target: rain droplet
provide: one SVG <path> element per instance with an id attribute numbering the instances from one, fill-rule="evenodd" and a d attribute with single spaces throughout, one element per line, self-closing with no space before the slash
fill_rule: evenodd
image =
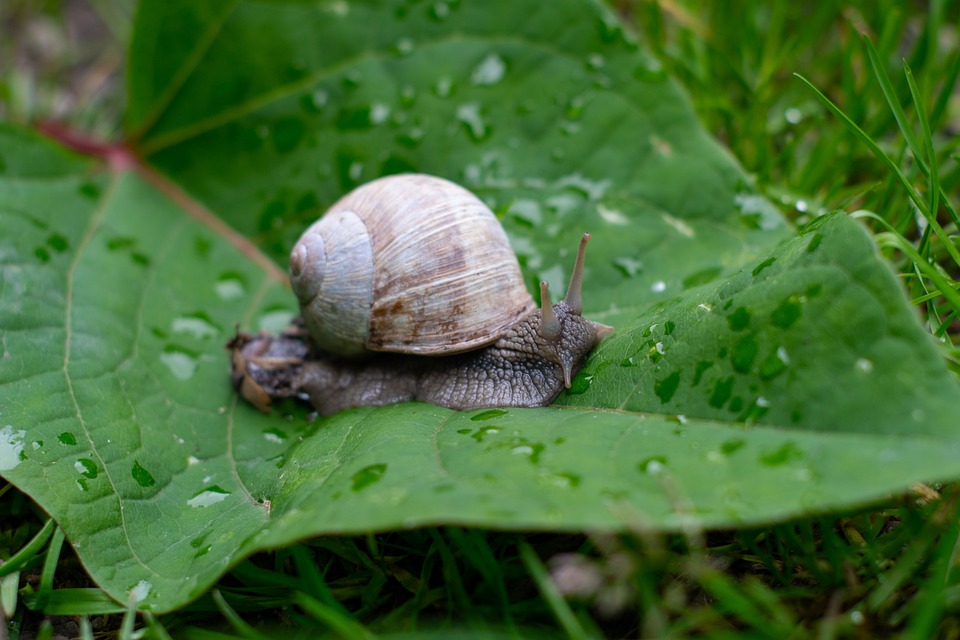
<path id="1" fill-rule="evenodd" d="M 167 367 L 172 374 L 179 380 L 188 380 L 194 376 L 198 363 L 198 355 L 184 348 L 174 345 L 167 345 L 164 350 L 160 355 L 160 359 Z"/>
<path id="2" fill-rule="evenodd" d="M 0 471 L 7 471 L 12 469 L 19 465 L 22 460 L 24 445 L 25 430 L 14 430 L 13 425 L 6 425 L 0 429 Z"/>
<path id="3" fill-rule="evenodd" d="M 654 282 L 651 286 L 651 291 L 655 293 L 660 293 L 666 290 L 666 284 L 663 280 L 659 280 Z"/>
<path id="4" fill-rule="evenodd" d="M 679 387 L 680 377 L 680 371 L 675 371 L 662 380 L 656 382 L 654 386 L 655 393 L 660 400 L 662 404 L 668 402 L 673 396 Z"/>
<path id="5" fill-rule="evenodd" d="M 178 317 L 173 320 L 171 328 L 174 333 L 187 334 L 197 339 L 205 339 L 217 336 L 221 333 L 221 328 L 215 323 L 210 318 L 206 313 L 201 311 Z"/>
<path id="6" fill-rule="evenodd" d="M 277 444 L 281 444 L 287 439 L 287 435 L 279 429 L 273 428 L 265 431 L 263 435 L 265 439 L 269 442 Z"/>
<path id="7" fill-rule="evenodd" d="M 379 482 L 385 473 L 388 464 L 382 463 L 367 466 L 353 474 L 352 479 L 352 490 L 356 492 L 361 491 L 371 485 Z"/>
<path id="8" fill-rule="evenodd" d="M 802 313 L 802 304 L 798 296 L 792 295 L 782 301 L 774 310 L 771 315 L 771 321 L 777 326 L 783 328 L 788 328 L 798 320 Z"/>
<path id="9" fill-rule="evenodd" d="M 272 333 L 279 333 L 289 325 L 295 315 L 292 311 L 286 308 L 271 308 L 260 315 L 258 323 L 259 328 Z"/>
<path id="10" fill-rule="evenodd" d="M 144 580 L 141 580 L 129 590 L 129 595 L 131 600 L 136 603 L 139 603 L 148 597 L 152 588 L 152 584 Z"/>
<path id="11" fill-rule="evenodd" d="M 220 275 L 214 286 L 217 296 L 223 300 L 229 300 L 239 298 L 245 295 L 246 291 L 246 284 L 245 279 L 241 274 L 233 272 L 228 272 Z"/>
<path id="12" fill-rule="evenodd" d="M 735 371 L 748 374 L 757 355 L 758 347 L 755 337 L 751 334 L 747 334 L 740 338 L 734 346 L 731 356 L 731 362 Z"/>
<path id="13" fill-rule="evenodd" d="M 215 485 L 200 491 L 187 501 L 188 506 L 195 508 L 206 507 L 219 503 L 226 499 L 231 493 Z"/>
<path id="14" fill-rule="evenodd" d="M 652 456 L 641 461 L 638 465 L 638 470 L 642 473 L 653 475 L 655 475 L 661 472 L 666 464 L 667 460 L 664 456 Z"/>
<path id="15" fill-rule="evenodd" d="M 434 85 L 433 90 L 434 94 L 442 98 L 448 97 L 453 94 L 454 85 L 450 77 L 444 76 L 437 80 L 437 81 Z"/>
<path id="16" fill-rule="evenodd" d="M 64 432 L 58 435 L 58 441 L 62 444 L 72 446 L 76 446 L 77 442 L 76 436 L 70 432 Z"/>
<path id="17" fill-rule="evenodd" d="M 393 51 L 399 56 L 406 56 L 413 52 L 415 46 L 413 40 L 409 38 L 401 38 L 394 44 Z"/>
<path id="18" fill-rule="evenodd" d="M 632 257 L 622 257 L 614 260 L 612 265 L 624 274 L 625 277 L 633 277 L 643 270 L 643 261 Z"/>
<path id="19" fill-rule="evenodd" d="M 371 105 L 370 114 L 370 122 L 374 125 L 378 125 L 386 122 L 390 114 L 390 108 L 387 104 L 378 102 Z"/>
<path id="20" fill-rule="evenodd" d="M 57 252 L 60 253 L 67 251 L 70 245 L 66 237 L 58 233 L 54 233 L 48 237 L 46 242 L 48 246 Z"/>
<path id="21" fill-rule="evenodd" d="M 131 475 L 140 486 L 145 487 L 149 487 L 155 485 L 155 480 L 151 474 L 136 460 L 131 472 Z"/>
<path id="22" fill-rule="evenodd" d="M 788 441 L 773 451 L 762 454 L 758 457 L 758 461 L 765 466 L 779 466 L 795 460 L 803 458 L 803 453 L 794 442 Z"/>
<path id="23" fill-rule="evenodd" d="M 508 411 L 499 409 L 484 410 L 470 418 L 471 421 L 483 421 L 507 415 Z M 466 432 L 470 431 L 468 428 Z"/>
<path id="24" fill-rule="evenodd" d="M 87 478 L 92 479 L 97 477 L 98 473 L 97 465 L 92 460 L 84 458 L 76 460 L 74 467 L 79 473 Z"/>
<path id="25" fill-rule="evenodd" d="M 745 440 L 738 438 L 732 438 L 734 439 L 727 440 L 721 443 L 720 451 L 725 455 L 730 455 L 742 448 L 746 444 Z"/>
<path id="26" fill-rule="evenodd" d="M 803 113 L 799 108 L 793 107 L 788 107 L 784 112 L 784 117 L 787 122 L 791 124 L 796 124 L 800 123 L 803 117 Z"/>
<path id="27" fill-rule="evenodd" d="M 769 257 L 760 263 L 753 269 L 752 274 L 755 277 L 765 269 L 775 263 L 777 259 L 776 257 Z"/>
<path id="28" fill-rule="evenodd" d="M 499 434 L 502 430 L 502 428 L 494 426 L 486 427 L 479 428 L 470 436 L 478 442 L 482 442 L 485 437 L 489 435 L 494 435 Z"/>
<path id="29" fill-rule="evenodd" d="M 512 202 L 507 213 L 524 224 L 534 228 L 539 227 L 543 219 L 543 213 L 539 202 L 529 199 L 519 199 Z"/>
<path id="30" fill-rule="evenodd" d="M 873 362 L 866 358 L 860 358 L 856 361 L 855 366 L 858 371 L 862 373 L 871 373 L 873 370 Z"/>
<path id="31" fill-rule="evenodd" d="M 476 142 L 481 142 L 490 136 L 490 128 L 483 118 L 481 111 L 480 103 L 472 102 L 458 106 L 456 113 L 457 119 L 464 125 L 472 139 Z"/>
<path id="32" fill-rule="evenodd" d="M 495 53 L 489 53 L 473 70 L 471 76 L 471 83 L 477 86 L 490 86 L 498 84 L 503 78 L 506 72 L 507 67 L 506 63 L 502 57 Z"/>
<path id="33" fill-rule="evenodd" d="M 428 15 L 437 22 L 442 21 L 446 19 L 450 12 L 450 8 L 446 2 L 435 2 L 430 7 Z"/>
<path id="34" fill-rule="evenodd" d="M 604 67 L 605 63 L 605 59 L 603 55 L 599 53 L 591 53 L 587 58 L 586 65 L 588 69 L 594 70 L 598 70 Z"/>

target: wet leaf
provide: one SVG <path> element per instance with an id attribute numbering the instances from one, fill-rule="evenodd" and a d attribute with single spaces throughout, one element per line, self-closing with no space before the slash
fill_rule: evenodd
<path id="1" fill-rule="evenodd" d="M 115 598 L 162 611 L 185 604 L 248 554 L 310 536 L 450 523 L 499 528 L 562 530 L 736 526 L 865 503 L 924 480 L 958 475 L 957 387 L 865 233 L 843 215 L 832 215 L 795 234 L 696 122 L 685 97 L 609 15 L 587 1 L 489 3 L 223 3 L 212 8 L 182 1 L 141 3 L 132 47 L 128 125 L 132 146 L 195 201 L 125 171 L 108 172 L 11 126 L 0 128 L 0 473 L 36 500 L 59 522 L 95 580 Z M 324 207 L 353 186 L 383 174 L 413 170 L 447 176 L 475 190 L 501 215 L 531 285 L 544 278 L 562 292 L 580 232 L 593 231 L 586 277 L 586 315 L 618 326 L 560 400 L 564 408 L 456 412 L 419 403 L 353 410 L 311 423 L 292 405 L 267 416 L 238 401 L 229 384 L 226 342 L 237 324 L 248 330 L 283 327 L 296 305 L 268 262 L 219 223 L 226 221 L 283 265 L 288 245 Z"/>

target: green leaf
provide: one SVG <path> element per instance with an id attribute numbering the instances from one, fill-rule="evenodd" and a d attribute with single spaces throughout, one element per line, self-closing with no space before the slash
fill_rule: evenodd
<path id="1" fill-rule="evenodd" d="M 221 4 L 207 14 L 185 2 L 142 2 L 132 45 L 129 125 L 134 147 L 174 182 L 120 170 L 106 172 L 12 126 L 0 127 L 0 345 L 0 473 L 51 513 L 100 587 L 121 603 L 162 612 L 182 605 L 251 553 L 310 536 L 452 523 L 505 529 L 614 530 L 642 525 L 667 530 L 759 523 L 873 501 L 918 481 L 954 477 L 959 473 L 957 387 L 863 230 L 843 215 L 826 216 L 796 235 L 696 121 L 686 99 L 604 10 L 588 1 L 438 3 L 306 2 Z M 579 233 L 592 230 L 586 278 L 586 315 L 618 325 L 555 408 L 459 412 L 419 403 L 353 410 L 308 423 L 301 412 L 264 416 L 236 399 L 229 385 L 226 343 L 235 327 L 278 329 L 295 311 L 295 301 L 245 236 L 281 262 L 295 235 L 346 189 L 384 173 L 413 169 L 451 177 L 480 193 L 502 217 L 531 284 L 545 278 L 562 290 Z"/>

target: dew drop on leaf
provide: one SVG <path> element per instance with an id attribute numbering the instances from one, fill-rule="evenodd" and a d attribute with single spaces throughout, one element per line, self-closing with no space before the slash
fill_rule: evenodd
<path id="1" fill-rule="evenodd" d="M 387 469 L 387 464 L 382 463 L 367 466 L 353 474 L 351 487 L 354 492 L 358 492 L 381 480 Z"/>
<path id="2" fill-rule="evenodd" d="M 196 339 L 206 339 L 219 335 L 222 329 L 205 313 L 201 311 L 195 313 L 177 317 L 173 319 L 171 329 L 173 333 L 184 334 L 188 335 Z"/>
<path id="3" fill-rule="evenodd" d="M 507 415 L 508 411 L 501 409 L 492 409 L 490 410 L 486 410 L 476 414 L 469 419 L 472 421 L 483 421 Z"/>
<path id="4" fill-rule="evenodd" d="M 215 291 L 218 297 L 223 300 L 230 300 L 242 297 L 246 294 L 247 289 L 244 277 L 238 273 L 232 272 L 228 272 L 220 275 L 214 286 Z"/>
<path id="5" fill-rule="evenodd" d="M 663 456 L 652 456 L 641 461 L 638 465 L 638 470 L 642 473 L 653 475 L 660 473 L 667 462 L 667 459 Z"/>
<path id="6" fill-rule="evenodd" d="M 187 380 L 193 377 L 198 364 L 198 355 L 182 347 L 175 345 L 167 345 L 160 355 L 160 361 L 165 364 L 170 372 L 179 380 Z"/>
<path id="7" fill-rule="evenodd" d="M 131 475 L 138 484 L 143 487 L 149 487 L 155 485 L 155 479 L 137 460 L 131 470 Z"/>
<path id="8" fill-rule="evenodd" d="M 6 425 L 0 429 L 0 471 L 5 471 L 10 470 L 19 465 L 22 460 L 22 455 L 24 447 L 24 438 L 26 434 L 25 430 L 14 430 L 13 425 Z"/>
<path id="9" fill-rule="evenodd" d="M 490 86 L 498 84 L 503 78 L 506 72 L 507 67 L 506 63 L 502 57 L 495 53 L 491 53 L 486 56 L 473 70 L 471 74 L 471 84 L 478 86 Z"/>
<path id="10" fill-rule="evenodd" d="M 97 465 L 92 460 L 85 458 L 80 458 L 75 463 L 75 469 L 82 475 L 87 478 L 92 479 L 97 477 L 98 473 Z"/>
<path id="11" fill-rule="evenodd" d="M 64 432 L 58 435 L 58 441 L 62 444 L 72 446 L 76 446 L 77 442 L 76 436 L 70 432 Z"/>

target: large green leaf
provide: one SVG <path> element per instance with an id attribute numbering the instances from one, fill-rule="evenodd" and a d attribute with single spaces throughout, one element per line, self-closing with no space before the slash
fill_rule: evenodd
<path id="1" fill-rule="evenodd" d="M 129 171 L 105 171 L 15 128 L 0 126 L 0 472 L 56 517 L 93 577 L 115 598 L 166 611 L 198 595 L 228 567 L 252 552 L 308 536 L 446 523 L 561 530 L 737 525 L 860 504 L 921 481 L 958 475 L 958 389 L 863 229 L 843 215 L 826 216 L 796 236 L 696 122 L 685 98 L 601 8 L 580 0 L 477 3 L 243 2 L 198 7 L 180 0 L 140 5 L 131 57 L 129 127 L 133 146 L 176 183 L 158 188 Z M 577 237 L 586 227 L 593 232 L 586 281 L 588 315 L 618 325 L 560 401 L 564 408 L 456 412 L 418 403 L 348 411 L 328 419 L 261 415 L 236 399 L 229 386 L 225 343 L 237 322 L 246 329 L 281 327 L 295 309 L 292 296 L 253 247 L 219 224 L 226 221 L 282 263 L 289 242 L 323 207 L 359 181 L 410 168 L 451 177 L 477 191 L 500 212 L 531 283 L 545 277 L 561 290 Z"/>

